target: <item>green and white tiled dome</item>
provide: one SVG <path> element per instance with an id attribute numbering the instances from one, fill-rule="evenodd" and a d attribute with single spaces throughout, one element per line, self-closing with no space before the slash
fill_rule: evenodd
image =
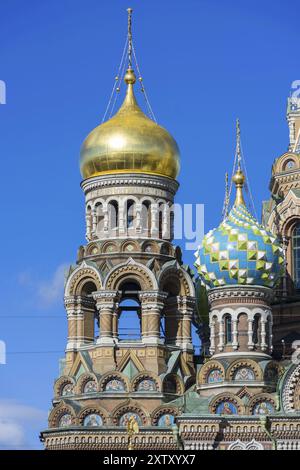
<path id="1" fill-rule="evenodd" d="M 207 287 L 211 288 L 229 285 L 257 285 L 271 287 L 275 285 L 282 271 L 284 259 L 282 249 L 279 242 L 273 234 L 265 229 L 249 212 L 243 203 L 233 207 L 227 217 L 218 228 L 210 231 L 204 238 L 195 254 L 196 258 L 195 265 L 201 278 Z"/>

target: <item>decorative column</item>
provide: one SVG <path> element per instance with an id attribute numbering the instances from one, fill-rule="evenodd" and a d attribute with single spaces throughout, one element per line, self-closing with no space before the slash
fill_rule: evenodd
<path id="1" fill-rule="evenodd" d="M 183 350 L 193 350 L 192 340 L 191 335 L 191 328 L 192 318 L 195 307 L 195 302 L 194 298 L 187 296 L 178 296 L 178 308 L 181 315 L 181 337 L 177 339 L 180 341 L 180 345 Z"/>
<path id="2" fill-rule="evenodd" d="M 224 320 L 222 319 L 220 320 L 219 321 L 219 342 L 218 347 L 219 351 L 223 351 L 224 347 L 224 340 L 225 336 L 224 327 Z"/>
<path id="3" fill-rule="evenodd" d="M 142 231 L 141 211 L 142 209 L 141 204 L 137 203 L 135 205 L 135 232 L 137 233 L 141 233 Z"/>
<path id="4" fill-rule="evenodd" d="M 162 238 L 165 239 L 170 239 L 170 209 L 167 203 L 164 203 L 163 207 L 163 211 L 162 230 Z"/>
<path id="5" fill-rule="evenodd" d="M 260 320 L 261 326 L 261 347 L 262 351 L 264 351 L 266 350 L 268 345 L 267 346 L 266 339 L 266 326 L 267 320 L 265 318 L 261 318 Z"/>
<path id="6" fill-rule="evenodd" d="M 211 318 L 209 326 L 210 328 L 210 350 L 209 348 L 210 354 L 214 354 L 215 350 L 215 320 Z"/>
<path id="7" fill-rule="evenodd" d="M 93 210 L 92 213 L 92 237 L 93 239 L 96 238 L 97 222 L 97 217 L 96 210 Z"/>
<path id="8" fill-rule="evenodd" d="M 119 200 L 119 218 L 118 222 L 119 226 L 119 235 L 121 236 L 125 234 L 126 232 L 125 226 L 127 222 L 127 213 L 126 215 L 127 200 L 121 199 L 123 200 Z"/>
<path id="9" fill-rule="evenodd" d="M 235 319 L 232 319 L 232 346 L 233 350 L 237 350 L 238 348 L 238 329 L 237 324 L 238 326 L 238 321 L 235 317 Z"/>
<path id="10" fill-rule="evenodd" d="M 91 298 L 80 296 L 70 296 L 64 298 L 65 307 L 67 312 L 68 326 L 68 340 L 66 349 L 69 350 L 75 349 L 82 345 L 94 342 L 94 332 L 95 310 L 95 303 Z"/>
<path id="11" fill-rule="evenodd" d="M 86 212 L 86 240 L 89 241 L 91 240 L 91 229 L 92 225 L 91 220 L 91 214 L 90 212 Z"/>
<path id="12" fill-rule="evenodd" d="M 167 296 L 167 294 L 163 292 L 153 291 L 145 291 L 138 294 L 141 302 L 142 338 L 142 342 L 149 344 L 158 344 L 163 342 L 160 338 L 160 325 L 161 313 L 164 307 L 164 302 Z"/>
<path id="13" fill-rule="evenodd" d="M 253 350 L 254 349 L 253 336 L 253 325 L 254 319 L 248 317 L 248 348 L 249 350 Z"/>
<path id="14" fill-rule="evenodd" d="M 97 341 L 98 344 L 114 344 L 114 340 L 117 336 L 117 332 L 115 330 L 116 326 L 116 322 L 115 315 L 117 312 L 118 306 L 117 302 L 118 298 L 118 291 L 98 291 L 92 294 L 96 302 L 96 306 L 99 313 L 100 328 L 99 337 Z"/>
<path id="15" fill-rule="evenodd" d="M 158 238 L 159 234 L 158 221 L 158 204 L 154 203 L 156 204 L 151 204 L 151 229 L 151 238 Z"/>

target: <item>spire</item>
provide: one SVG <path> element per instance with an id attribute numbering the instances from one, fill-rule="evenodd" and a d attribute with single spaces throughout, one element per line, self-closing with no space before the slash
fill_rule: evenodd
<path id="1" fill-rule="evenodd" d="M 244 205 L 245 207 L 245 203 L 243 195 L 243 188 L 245 180 L 245 177 L 243 172 L 241 168 L 241 156 L 240 133 L 240 124 L 239 119 L 237 119 L 236 124 L 236 148 L 237 166 L 237 170 L 232 179 L 236 186 L 236 198 L 233 206 Z"/>
<path id="2" fill-rule="evenodd" d="M 132 15 L 133 9 L 128 7 L 127 11 L 128 15 L 128 66 L 124 79 L 125 82 L 128 86 L 128 89 L 132 88 L 132 87 L 128 85 L 133 85 L 136 81 L 136 78 L 134 72 L 132 68 L 132 52 L 133 48 L 132 41 Z"/>

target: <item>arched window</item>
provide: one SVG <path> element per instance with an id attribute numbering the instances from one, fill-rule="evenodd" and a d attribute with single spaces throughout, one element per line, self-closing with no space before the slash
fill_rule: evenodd
<path id="1" fill-rule="evenodd" d="M 96 307 L 96 303 L 93 299 L 92 293 L 98 290 L 96 286 L 93 281 L 88 281 L 83 284 L 80 292 L 80 296 L 89 298 L 89 300 L 93 301 L 94 307 L 94 311 L 90 310 L 86 311 L 84 318 L 84 334 L 86 334 L 90 337 L 90 341 L 99 338 L 99 315 Z"/>
<path id="2" fill-rule="evenodd" d="M 120 287 L 120 290 L 122 290 L 122 295 L 121 300 L 119 304 L 119 316 L 118 325 L 119 339 L 124 340 L 137 340 L 141 338 L 141 308 L 139 299 L 138 294 L 141 289 L 137 282 L 124 282 Z"/>
<path id="3" fill-rule="evenodd" d="M 101 203 L 99 202 L 97 202 L 95 206 L 96 214 L 96 222 L 97 226 L 96 230 L 99 235 L 103 230 L 104 226 L 104 216 L 103 207 Z"/>
<path id="4" fill-rule="evenodd" d="M 144 201 L 142 204 L 142 214 L 141 212 L 142 228 L 143 232 L 145 235 L 150 237 L 151 235 L 151 205 L 149 201 Z"/>
<path id="5" fill-rule="evenodd" d="M 134 228 L 135 210 L 135 204 L 133 200 L 128 200 L 127 203 L 126 213 L 127 215 L 127 228 L 129 229 Z"/>
<path id="6" fill-rule="evenodd" d="M 253 325 L 253 341 L 254 345 L 257 345 L 259 342 L 259 321 L 260 317 L 257 313 L 254 318 Z"/>
<path id="7" fill-rule="evenodd" d="M 162 203 L 160 203 L 158 209 L 158 221 L 159 237 L 161 240 L 163 233 L 163 216 L 164 204 Z"/>
<path id="8" fill-rule="evenodd" d="M 109 223 L 110 229 L 115 231 L 117 235 L 118 226 L 119 212 L 118 202 L 116 201 L 110 201 L 108 205 Z"/>
<path id="9" fill-rule="evenodd" d="M 292 255 L 293 261 L 292 265 L 293 269 L 293 277 L 294 285 L 295 289 L 300 289 L 300 222 L 298 222 L 295 226 L 292 233 Z"/>
<path id="10" fill-rule="evenodd" d="M 230 315 L 226 315 L 224 319 L 225 333 L 225 343 L 227 344 L 232 342 L 232 324 L 231 317 Z"/>

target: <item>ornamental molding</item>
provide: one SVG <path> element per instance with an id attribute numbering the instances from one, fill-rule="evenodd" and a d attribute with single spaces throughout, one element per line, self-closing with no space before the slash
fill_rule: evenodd
<path id="1" fill-rule="evenodd" d="M 228 446 L 227 450 L 264 450 L 264 448 L 262 444 L 253 439 L 249 442 L 243 442 L 238 439 L 238 440 Z"/>
<path id="2" fill-rule="evenodd" d="M 287 374 L 283 388 L 282 399 L 282 403 L 284 412 L 290 412 L 294 413 L 298 410 L 295 409 L 295 390 L 297 385 L 300 381 L 300 365 L 290 369 Z"/>
<path id="3" fill-rule="evenodd" d="M 175 180 L 168 178 L 158 176 L 140 175 L 130 174 L 125 177 L 124 176 L 108 175 L 99 176 L 94 178 L 90 178 L 81 182 L 81 186 L 85 194 L 86 194 L 93 190 L 101 188 L 116 186 L 142 186 L 151 187 L 164 190 L 169 192 L 174 196 L 180 184 Z"/>
<path id="4" fill-rule="evenodd" d="M 267 287 L 259 286 L 247 286 L 249 287 L 241 286 L 236 286 L 232 287 L 219 287 L 208 291 L 208 297 L 210 304 L 221 300 L 225 303 L 231 301 L 231 303 L 255 303 L 257 300 L 265 303 L 269 305 L 273 298 L 273 290 Z"/>

